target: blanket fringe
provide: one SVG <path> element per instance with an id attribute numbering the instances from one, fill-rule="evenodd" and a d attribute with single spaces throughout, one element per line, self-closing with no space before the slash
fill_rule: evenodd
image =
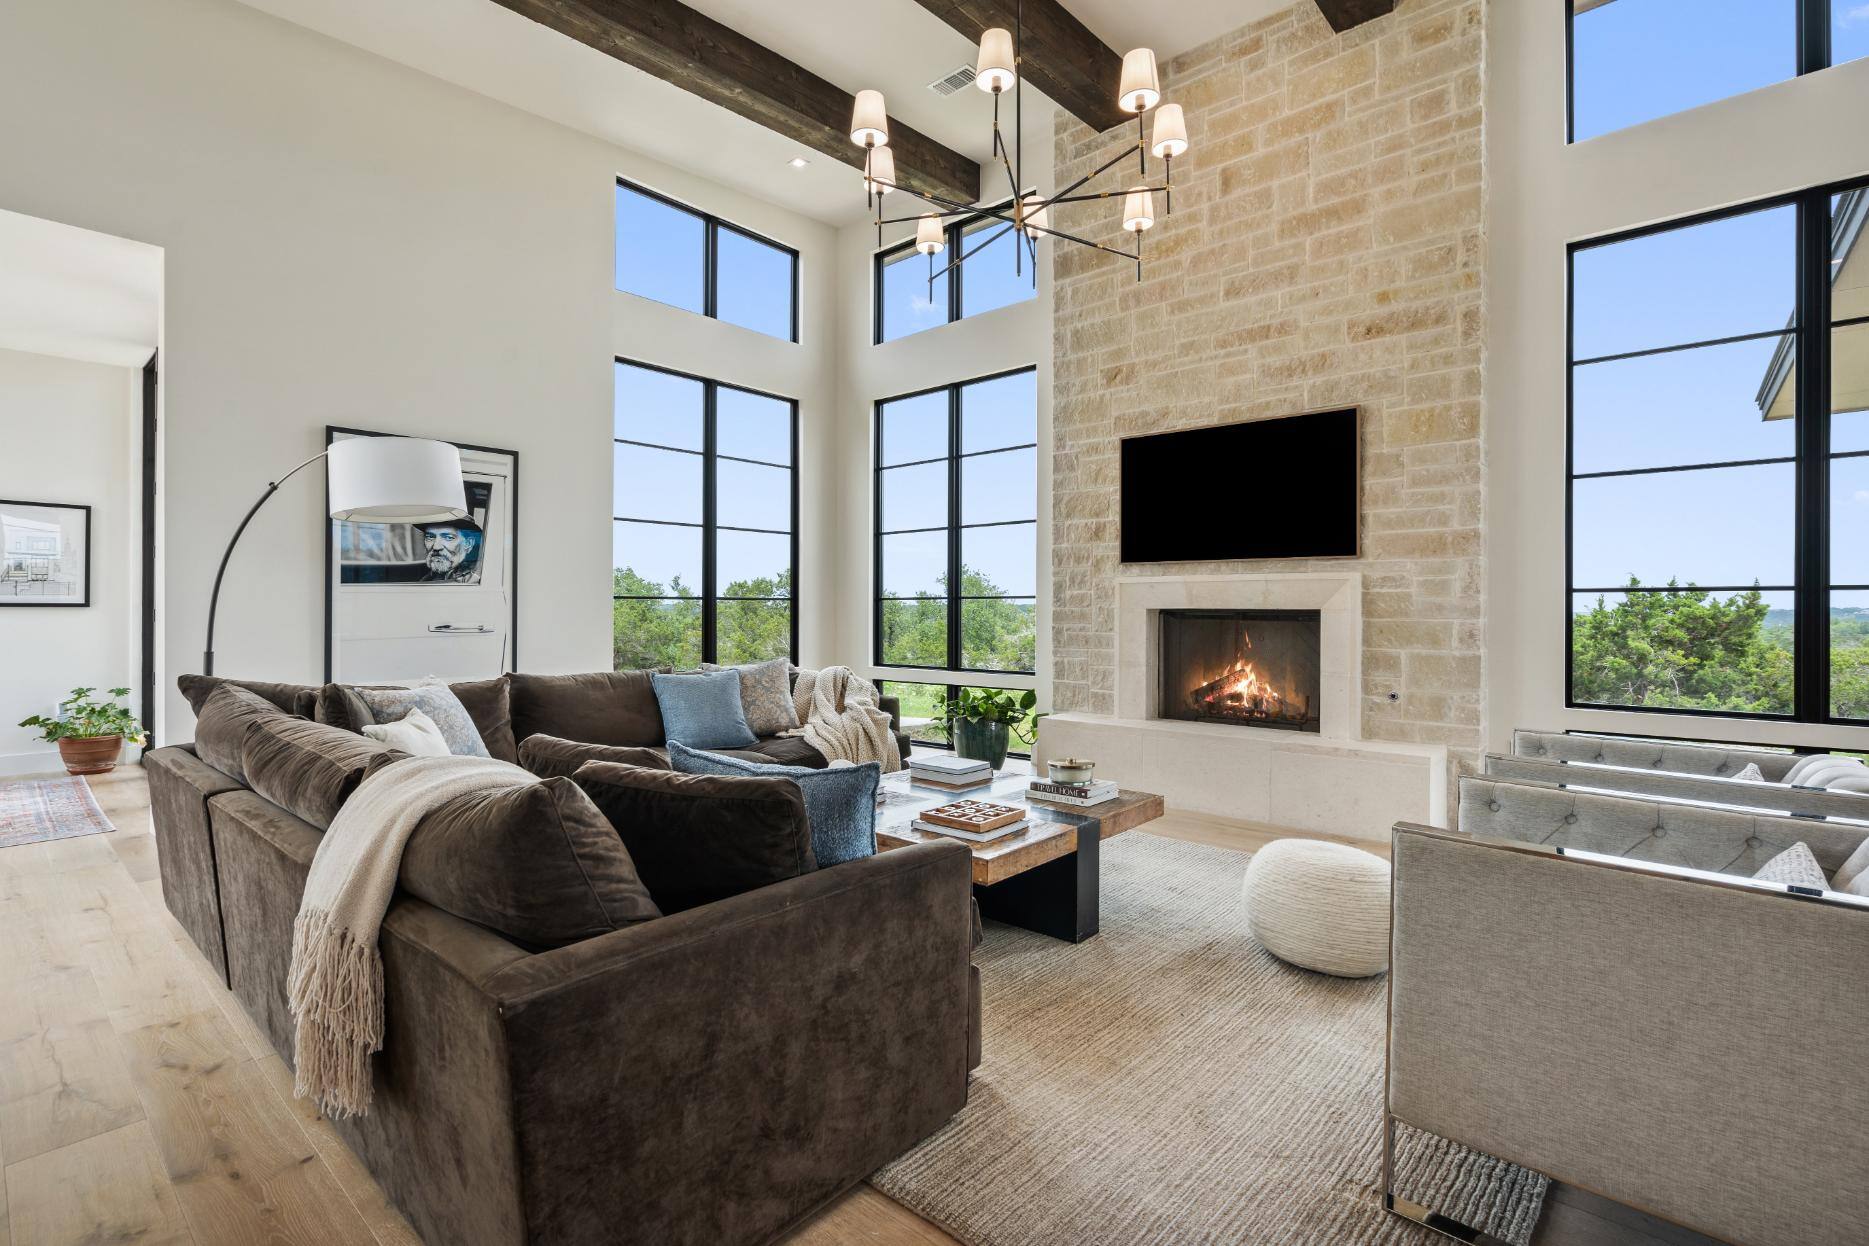
<path id="1" fill-rule="evenodd" d="M 295 1098 L 312 1098 L 327 1115 L 342 1118 L 367 1113 L 374 1097 L 369 1057 L 382 1047 L 384 1004 L 383 970 L 376 944 L 359 941 L 322 909 L 306 909 L 296 917 L 288 989 L 289 1010 L 295 1019 Z"/>

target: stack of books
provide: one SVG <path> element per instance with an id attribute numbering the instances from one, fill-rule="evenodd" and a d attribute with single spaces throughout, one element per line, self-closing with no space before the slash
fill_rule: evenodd
<path id="1" fill-rule="evenodd" d="M 1026 829 L 1030 824 L 1026 809 L 1020 806 L 973 800 L 954 801 L 925 811 L 910 824 L 914 829 L 977 843 L 993 841 Z"/>
<path id="2" fill-rule="evenodd" d="M 991 782 L 995 772 L 986 762 L 948 755 L 915 756 L 908 765 L 912 781 L 955 790 L 963 790 Z"/>
<path id="3" fill-rule="evenodd" d="M 1110 801 L 1118 795 L 1118 785 L 1110 781 L 1099 781 L 1088 784 L 1066 784 L 1035 778 L 1028 785 L 1028 796 L 1049 802 L 1076 807 L 1091 807 Z"/>

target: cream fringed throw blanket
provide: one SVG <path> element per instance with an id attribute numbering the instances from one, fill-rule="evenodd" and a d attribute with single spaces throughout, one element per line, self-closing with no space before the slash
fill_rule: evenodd
<path id="1" fill-rule="evenodd" d="M 800 736 L 833 763 L 841 761 L 857 764 L 878 761 L 884 774 L 901 769 L 903 764 L 888 714 L 879 708 L 876 687 L 841 665 L 817 671 L 799 670 L 794 690 L 795 709 L 803 727 L 784 734 Z"/>
<path id="2" fill-rule="evenodd" d="M 312 1097 L 325 1113 L 343 1118 L 367 1112 L 373 1099 L 369 1056 L 382 1047 L 384 1001 L 382 967 L 378 945 L 379 928 L 395 888 L 404 846 L 424 816 L 445 802 L 472 792 L 518 786 L 539 780 L 511 763 L 476 757 L 420 757 L 393 763 L 369 778 L 343 805 L 316 849 L 295 923 L 288 991 L 289 1007 L 295 1019 L 295 1098 Z"/>

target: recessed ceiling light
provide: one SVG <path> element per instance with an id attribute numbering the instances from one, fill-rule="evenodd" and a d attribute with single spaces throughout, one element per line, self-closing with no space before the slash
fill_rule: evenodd
<path id="1" fill-rule="evenodd" d="M 808 162 L 805 158 L 795 156 L 788 161 L 789 166 L 795 169 L 801 169 L 807 166 Z"/>

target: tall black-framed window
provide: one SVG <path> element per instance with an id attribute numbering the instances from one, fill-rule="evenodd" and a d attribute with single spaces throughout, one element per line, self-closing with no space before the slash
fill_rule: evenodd
<path id="1" fill-rule="evenodd" d="M 799 258 L 797 250 L 618 178 L 615 217 L 615 289 L 794 342 L 799 341 Z"/>
<path id="2" fill-rule="evenodd" d="M 874 660 L 879 667 L 1032 674 L 1036 667 L 1037 492 L 1036 370 L 1030 367 L 879 401 L 875 411 L 875 573 Z"/>
<path id="3" fill-rule="evenodd" d="M 1567 469 L 1567 704 L 1831 723 L 1869 723 L 1869 238 L 1869 183 L 1821 188 L 1571 246 Z"/>
<path id="4" fill-rule="evenodd" d="M 797 401 L 619 358 L 615 365 L 613 516 L 613 653 L 615 669 L 690 668 L 701 662 L 741 663 L 797 654 Z"/>
<path id="5" fill-rule="evenodd" d="M 1861 0 L 1744 0 L 1715 4 L 1702 0 L 1563 0 L 1567 24 L 1569 141 L 1581 141 L 1869 55 L 1869 10 Z"/>
<path id="6" fill-rule="evenodd" d="M 873 341 L 877 344 L 1036 297 L 1035 263 L 1029 247 L 1020 258 L 1015 234 L 996 216 L 971 216 L 952 219 L 945 227 L 946 250 L 931 259 L 916 252 L 912 239 L 878 252 L 874 260 Z M 959 266 L 947 270 L 953 258 L 977 247 Z M 930 285 L 930 269 L 938 275 Z"/>

